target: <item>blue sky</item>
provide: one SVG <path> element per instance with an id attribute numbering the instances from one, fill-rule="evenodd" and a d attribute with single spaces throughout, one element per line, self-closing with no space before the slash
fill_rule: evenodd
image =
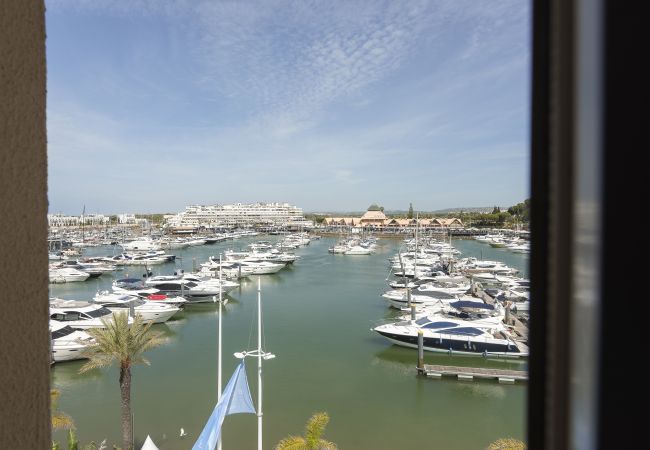
<path id="1" fill-rule="evenodd" d="M 85 204 L 87 212 L 175 212 L 187 205 L 263 201 L 287 201 L 309 211 L 359 211 L 376 202 L 390 209 L 431 210 L 463 206 L 512 205 L 529 196 L 530 4 L 525 0 L 501 1 L 335 1 L 69 0 L 46 0 L 48 99 L 47 108 L 50 212 L 79 214 Z"/>

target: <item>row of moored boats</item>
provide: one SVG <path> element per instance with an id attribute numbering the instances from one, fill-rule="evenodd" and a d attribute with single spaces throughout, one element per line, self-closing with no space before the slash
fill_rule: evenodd
<path id="1" fill-rule="evenodd" d="M 526 358 L 528 354 L 527 338 L 506 322 L 506 315 L 516 312 L 527 312 L 529 304 L 529 281 L 517 276 L 518 271 L 498 261 L 486 261 L 475 258 L 460 258 L 460 253 L 451 244 L 430 239 L 405 241 L 403 249 L 389 261 L 393 277 L 389 282 L 390 289 L 382 295 L 389 306 L 403 312 L 397 319 L 379 324 L 372 329 L 393 343 L 405 347 L 418 348 L 418 335 L 422 333 L 424 350 L 458 355 L 479 356 L 494 358 Z"/>
<path id="2" fill-rule="evenodd" d="M 299 257 L 265 241 L 249 245 L 250 251 L 225 251 L 222 255 L 210 257 L 196 273 L 187 274 L 182 271 L 169 275 L 154 276 L 149 269 L 141 278 L 123 278 L 112 281 L 111 290 L 98 291 L 92 299 L 86 301 L 50 298 L 50 326 L 53 362 L 65 361 L 83 358 L 84 350 L 95 342 L 84 330 L 91 328 L 103 328 L 105 320 L 110 320 L 113 314 L 124 312 L 129 314 L 130 320 L 138 314 L 144 322 L 159 323 L 166 322 L 185 307 L 197 303 L 213 302 L 240 286 L 239 279 L 254 275 L 273 274 L 294 263 Z M 93 276 L 100 276 L 119 267 L 106 261 L 88 260 L 66 260 L 50 268 L 50 276 L 60 276 L 61 271 L 73 274 L 75 270 L 83 275 L 68 281 L 81 281 Z M 299 245 L 306 245 L 311 241 L 303 235 Z M 283 239 L 280 247 L 286 249 L 290 243 Z M 55 278 L 50 282 L 59 282 Z"/>

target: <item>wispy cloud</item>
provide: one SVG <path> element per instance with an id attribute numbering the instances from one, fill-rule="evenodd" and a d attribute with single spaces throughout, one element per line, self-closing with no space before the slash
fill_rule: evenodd
<path id="1" fill-rule="evenodd" d="M 245 3 L 227 3 L 205 4 L 199 8 L 203 33 L 199 51 L 205 68 L 204 83 L 228 97 L 235 97 L 255 106 L 255 120 L 264 127 L 282 130 L 278 135 L 286 135 L 288 131 L 298 131 L 310 125 L 312 117 L 331 103 L 351 95 L 391 73 L 408 57 L 430 18 L 426 2 L 285 2 L 270 1 L 255 4 Z"/>
<path id="2" fill-rule="evenodd" d="M 158 188 L 165 201 L 177 200 L 179 204 L 215 199 L 214 176 L 226 182 L 218 191 L 255 199 L 255 192 L 307 205 L 314 198 L 330 209 L 335 201 L 353 202 L 368 197 L 397 198 L 400 194 L 380 181 L 385 177 L 398 180 L 409 195 L 435 200 L 429 185 L 432 179 L 426 169 L 435 169 L 436 183 L 463 178 L 453 168 L 463 163 L 463 174 L 480 173 L 482 163 L 498 172 L 526 166 L 527 46 L 528 6 L 526 1 L 424 0 L 301 0 L 218 1 L 196 0 L 46 0 L 50 20 L 77 18 L 82 34 L 89 18 L 107 27 L 92 37 L 106 55 L 86 64 L 86 51 L 95 52 L 95 46 L 75 48 L 80 66 L 65 72 L 58 61 L 50 58 L 48 130 L 52 182 L 60 191 L 73 165 L 79 175 L 100 167 L 112 167 L 105 175 L 125 189 L 138 189 L 137 174 L 145 171 L 174 179 L 191 178 L 192 190 L 171 185 Z M 73 44 L 85 38 L 71 29 L 69 39 Z M 89 191 L 97 179 L 87 175 L 84 184 Z M 246 187 L 241 185 L 242 172 L 251 180 Z M 342 197 L 340 187 L 355 187 Z M 516 198 L 524 183 L 518 180 Z M 64 25 L 56 32 L 68 32 Z"/>

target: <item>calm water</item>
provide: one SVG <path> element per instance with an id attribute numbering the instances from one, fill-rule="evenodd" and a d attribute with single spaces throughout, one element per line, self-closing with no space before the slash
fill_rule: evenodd
<path id="1" fill-rule="evenodd" d="M 262 276 L 262 299 L 266 349 L 278 357 L 264 363 L 264 448 L 271 448 L 286 435 L 302 433 L 306 420 L 316 411 L 327 411 L 331 419 L 324 436 L 344 449 L 484 448 L 495 439 L 508 436 L 524 438 L 526 385 L 502 385 L 489 381 L 469 383 L 418 378 L 415 374 L 416 351 L 392 345 L 370 329 L 376 321 L 395 316 L 380 296 L 387 288 L 388 260 L 401 244 L 398 240 L 380 239 L 377 253 L 370 256 L 330 255 L 327 250 L 335 240 L 324 238 L 296 251 L 303 258 L 277 274 Z M 216 403 L 217 305 L 192 305 L 165 324 L 153 326 L 168 337 L 169 343 L 146 354 L 152 365 L 133 367 L 132 396 L 137 449 L 149 433 L 160 449 L 190 449 Z M 57 363 L 52 369 L 52 385 L 61 390 L 60 409 L 73 417 L 81 442 L 108 438 L 108 443 L 121 443 L 118 371 L 114 368 L 78 375 L 82 362 Z M 238 362 L 231 354 L 256 347 L 256 279 L 229 294 L 230 302 L 224 307 L 223 378 L 224 387 Z M 228 416 L 223 424 L 224 449 L 256 449 L 256 416 L 248 414 Z M 154 274 L 169 274 L 180 268 L 191 270 L 194 258 L 197 265 L 227 248 L 242 248 L 254 238 L 175 251 L 183 260 L 154 268 Z M 470 240 L 458 240 L 453 243 L 466 255 L 501 260 L 526 272 L 528 258 Z M 88 299 L 99 289 L 108 289 L 113 278 L 107 275 L 88 282 L 51 286 L 51 294 L 65 298 Z M 426 363 L 522 368 L 521 364 L 425 353 Z M 257 394 L 256 360 L 247 360 L 247 371 L 254 402 Z M 113 276 L 141 276 L 143 270 L 131 267 Z M 89 249 L 87 254 L 109 254 L 112 248 Z M 178 437 L 182 426 L 189 436 Z M 55 437 L 62 442 L 65 435 L 56 432 Z"/>

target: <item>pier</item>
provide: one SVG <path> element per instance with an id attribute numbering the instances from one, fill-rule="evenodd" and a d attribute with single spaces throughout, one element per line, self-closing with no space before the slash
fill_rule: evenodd
<path id="1" fill-rule="evenodd" d="M 474 378 L 485 379 L 496 379 L 503 384 L 513 384 L 517 381 L 528 381 L 528 372 L 515 370 L 488 368 L 465 367 L 459 366 L 435 365 L 424 364 L 423 368 L 418 368 L 418 373 L 426 376 L 430 378 L 441 378 L 444 376 L 454 376 L 460 381 L 473 381 Z"/>

